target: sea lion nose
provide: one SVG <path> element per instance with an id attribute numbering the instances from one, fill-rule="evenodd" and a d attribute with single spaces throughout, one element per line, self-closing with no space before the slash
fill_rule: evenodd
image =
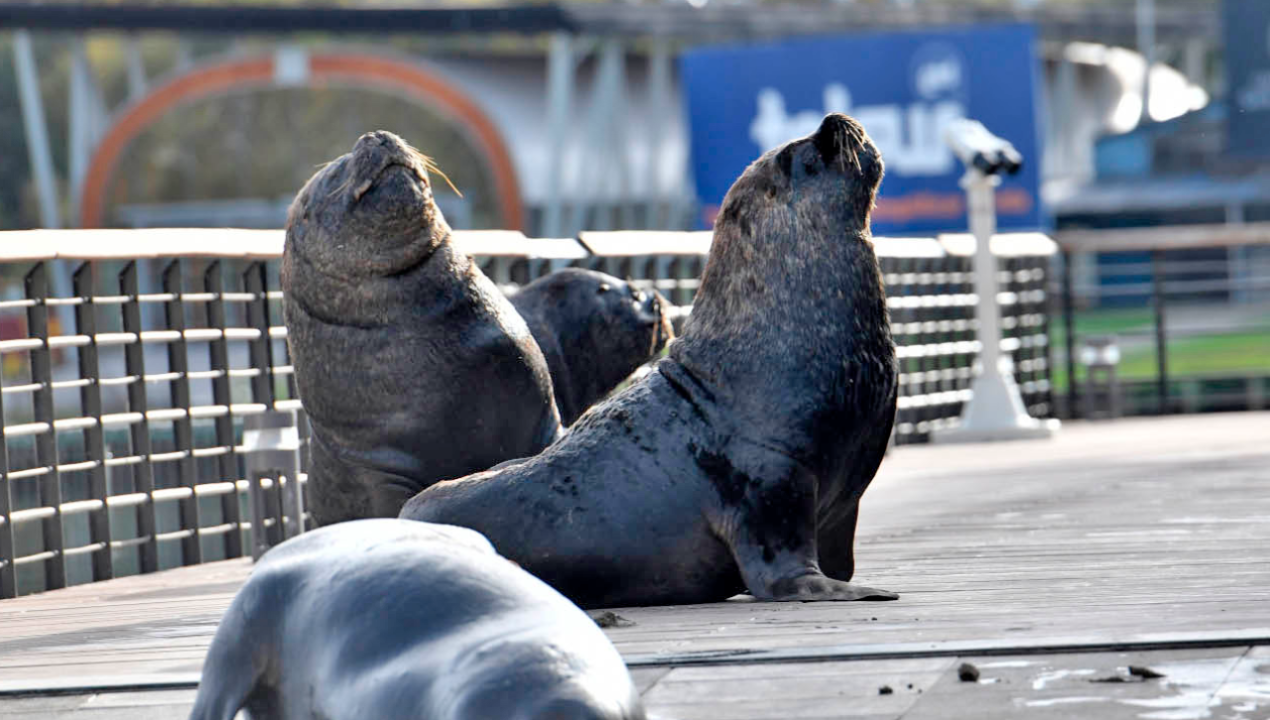
<path id="1" fill-rule="evenodd" d="M 843 147 L 851 126 L 851 122 L 846 116 L 839 113 L 829 113 L 823 120 L 821 125 L 813 137 L 813 141 L 824 162 L 828 163 L 835 159 Z"/>
<path id="2" fill-rule="evenodd" d="M 380 154 L 388 154 L 394 156 L 406 156 L 406 144 L 401 138 L 390 132 L 381 130 L 364 133 L 355 144 L 353 152 L 357 155 Z"/>

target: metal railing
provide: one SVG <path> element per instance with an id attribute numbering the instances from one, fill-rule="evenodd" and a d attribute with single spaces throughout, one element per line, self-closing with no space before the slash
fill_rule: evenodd
<path id="1" fill-rule="evenodd" d="M 1065 340 L 1060 357 L 1065 388 L 1060 398 L 1060 415 L 1080 418 L 1094 412 L 1089 401 L 1101 395 L 1109 406 L 1128 414 L 1163 414 L 1182 411 L 1261 409 L 1270 405 L 1270 354 L 1261 368 L 1213 372 L 1176 372 L 1169 357 L 1181 342 L 1235 333 L 1270 333 L 1270 223 L 1174 226 L 1099 230 L 1066 230 L 1056 235 L 1061 247 L 1058 281 L 1052 285 L 1054 296 L 1061 300 L 1061 321 Z M 1134 379 L 1119 377 L 1108 386 L 1079 376 L 1082 340 L 1131 346 L 1149 345 L 1154 363 L 1153 377 Z M 1081 334 L 1076 317 L 1080 312 L 1107 306 L 1150 309 L 1150 326 Z M 1169 317 L 1185 310 L 1199 315 L 1199 320 L 1180 324 Z"/>
<path id="2" fill-rule="evenodd" d="M 6 278 L 22 277 L 21 295 L 0 300 L 0 356 L 5 372 L 0 402 L 5 424 L 0 460 L 0 597 L 242 555 L 254 545 L 252 513 L 275 540 L 295 530 L 277 498 L 280 484 L 300 503 L 287 477 L 262 480 L 266 508 L 248 507 L 251 455 L 242 442 L 244 419 L 273 411 L 302 413 L 286 348 L 277 272 L 284 238 L 281 231 L 179 229 L 0 232 L 0 258 Z M 970 262 L 973 241 L 962 235 L 929 239 L 877 239 L 900 360 L 902 385 L 894 442 L 921 442 L 935 428 L 955 425 L 969 391 L 978 347 Z M 657 288 L 670 302 L 677 322 L 689 313 L 710 243 L 710 233 L 658 232 L 583 233 L 578 239 L 529 239 L 515 231 L 456 232 L 456 242 L 506 291 L 565 266 L 589 267 L 631 279 L 636 286 Z M 1031 413 L 1051 414 L 1045 282 L 1055 245 L 1043 236 L 1018 235 L 1000 258 L 1003 350 L 1014 357 L 1018 384 Z M 298 422 L 302 446 L 306 422 Z"/>

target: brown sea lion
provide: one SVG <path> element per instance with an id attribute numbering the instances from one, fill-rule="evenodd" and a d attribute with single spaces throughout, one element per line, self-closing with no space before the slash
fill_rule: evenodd
<path id="1" fill-rule="evenodd" d="M 290 209 L 282 271 L 285 316 L 297 387 L 313 429 L 308 503 L 319 525 L 364 517 L 395 516 L 406 500 L 431 483 L 488 468 L 502 461 L 536 454 L 561 432 L 547 364 L 520 315 L 469 258 L 452 245 L 450 229 L 432 199 L 428 159 L 390 132 L 364 134 L 350 152 L 322 168 L 301 190 Z"/>
<path id="2" fill-rule="evenodd" d="M 761 600 L 846 600 L 895 598 L 895 594 L 850 583 L 854 568 L 852 550 L 858 502 L 882 460 L 896 408 L 897 366 L 879 266 L 870 240 L 869 217 L 884 168 L 878 151 L 856 120 L 834 113 L 812 134 L 763 155 L 742 174 L 724 199 L 705 271 L 685 330 L 653 372 L 583 415 L 562 439 L 532 459 L 427 488 L 404 506 L 401 517 L 473 527 L 485 534 L 501 552 L 585 607 L 717 602 L 746 589 Z"/>
<path id="3" fill-rule="evenodd" d="M 340 524 L 298 536 L 267 552 L 230 605 L 209 649 L 190 720 L 232 720 L 242 707 L 255 719 L 478 720 L 642 720 L 646 715 L 623 660 L 593 620 L 550 587 L 496 554 L 488 542 L 473 530 L 393 519 L 372 519 Z"/>
<path id="4" fill-rule="evenodd" d="M 525 320 L 549 367 L 557 406 L 564 426 L 572 425 L 583 412 L 614 389 L 635 370 L 662 351 L 673 335 L 664 300 L 656 291 L 645 292 L 616 277 L 592 270 L 565 268 L 532 282 L 510 297 L 512 304 Z"/>

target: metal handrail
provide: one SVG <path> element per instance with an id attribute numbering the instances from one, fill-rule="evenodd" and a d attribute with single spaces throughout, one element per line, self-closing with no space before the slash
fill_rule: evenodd
<path id="1" fill-rule="evenodd" d="M 25 314 L 28 336 L 0 340 L 0 358 L 28 359 L 32 375 L 0 389 L 0 413 L 7 402 L 31 403 L 35 415 L 5 426 L 0 460 L 0 598 L 17 594 L 16 572 L 43 566 L 47 588 L 67 584 L 67 558 L 80 555 L 92 558 L 92 580 L 114 577 L 114 555 L 136 553 L 142 573 L 160 569 L 160 548 L 179 545 L 181 564 L 201 562 L 206 542 L 219 537 L 224 557 L 242 556 L 250 518 L 241 517 L 238 500 L 250 485 L 239 463 L 247 459 L 235 436 L 245 416 L 300 409 L 279 308 L 282 292 L 268 283 L 285 241 L 282 231 L 162 229 L 0 232 L 0 262 L 27 265 L 27 297 L 0 301 L 0 313 Z M 890 296 L 888 302 L 901 367 L 896 443 L 920 441 L 933 429 L 955 423 L 968 394 L 979 343 L 966 236 L 950 235 L 931 238 L 873 240 Z M 663 291 L 677 320 L 689 313 L 710 244 L 710 233 L 585 233 L 578 239 L 528 239 L 516 231 L 456 231 L 455 245 L 474 256 L 494 282 L 507 291 L 560 267 L 573 264 L 631 277 L 635 286 Z M 1042 235 L 1028 234 L 993 238 L 1001 263 L 1002 351 L 1015 355 L 1017 381 L 1032 412 L 1045 415 L 1050 407 L 1046 278 L 1054 244 Z M 136 260 L 163 260 L 162 288 L 143 289 Z M 51 293 L 51 270 L 64 261 L 74 263 L 74 290 Z M 52 392 L 79 392 L 80 410 L 69 418 L 53 404 Z M 22 481 L 39 489 L 34 506 L 16 509 L 11 492 Z M 53 353 L 76 353 L 78 374 L 53 373 Z M 63 483 L 87 476 L 89 497 L 61 498 Z M 38 527 L 44 542 L 16 553 L 15 535 Z M 84 456 L 59 458 L 61 440 L 83 436 Z M 112 515 L 136 513 L 135 536 L 121 538 Z M 132 474 L 133 485 L 111 494 L 107 474 Z M 103 269 L 118 273 L 118 284 L 102 289 L 93 279 Z M 75 312 L 62 332 L 50 332 L 54 312 Z M 155 396 L 146 386 L 170 390 L 169 406 L 149 406 Z M 97 327 L 100 313 L 122 314 L 122 327 Z M 200 501 L 219 501 L 220 517 L 202 518 Z M 155 446 L 156 429 L 172 426 L 171 447 Z M 211 423 L 209 438 L 196 439 L 192 431 L 196 421 Z M 87 534 L 67 538 L 65 529 L 84 522 L 90 520 Z M 110 454 L 107 430 L 128 435 Z M 142 306 L 161 311 L 166 319 L 144 318 Z M 191 367 L 189 359 L 206 356 L 208 365 Z M 177 508 L 175 525 L 160 520 Z M 177 487 L 163 487 L 162 478 L 173 478 Z M 29 458 L 14 454 L 27 443 Z M 186 326 L 187 311 L 200 322 Z"/>

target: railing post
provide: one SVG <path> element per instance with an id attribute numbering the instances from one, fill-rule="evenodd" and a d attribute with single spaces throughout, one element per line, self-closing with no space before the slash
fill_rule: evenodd
<path id="1" fill-rule="evenodd" d="M 275 394 L 271 369 L 273 365 L 271 341 L 269 337 L 269 320 L 268 301 L 266 295 L 266 265 L 262 262 L 253 262 L 244 274 L 244 285 L 247 293 L 254 295 L 247 305 L 248 326 L 258 331 L 259 336 L 249 342 L 250 364 L 257 372 L 252 378 L 251 383 L 253 402 L 265 404 L 269 412 L 274 409 Z"/>
<path id="2" fill-rule="evenodd" d="M 1074 326 L 1074 290 L 1072 266 L 1073 254 L 1068 250 L 1062 250 L 1063 269 L 1062 282 L 1062 300 L 1063 318 L 1066 341 L 1065 356 L 1066 372 L 1068 384 L 1067 405 L 1068 417 L 1079 418 L 1079 392 L 1077 384 L 1075 352 L 1076 340 Z"/>
<path id="3" fill-rule="evenodd" d="M 218 373 L 212 378 L 213 404 L 226 408 L 226 413 L 215 418 L 216 441 L 218 446 L 229 449 L 218 457 L 218 473 L 221 479 L 236 482 L 238 474 L 233 423 L 233 419 L 229 411 L 232 401 L 229 377 L 228 343 L 224 335 L 226 324 L 223 294 L 223 272 L 221 262 L 217 260 L 209 264 L 204 275 L 204 291 L 215 296 L 208 303 L 208 327 L 221 331 L 220 337 L 208 343 L 210 369 Z M 234 529 L 225 534 L 225 558 L 235 558 L 243 556 L 241 513 L 237 489 L 221 497 L 223 522 L 233 525 Z"/>
<path id="4" fill-rule="evenodd" d="M 1167 350 L 1165 298 L 1165 274 L 1164 251 L 1156 249 L 1151 252 L 1152 278 L 1152 292 L 1154 312 L 1157 367 L 1157 388 L 1158 406 L 1160 414 L 1167 414 L 1171 411 L 1168 390 Z"/>
<path id="5" fill-rule="evenodd" d="M 0 527 L 0 599 L 16 597 L 17 593 L 16 578 L 16 558 L 13 525 L 11 518 L 13 509 L 6 438 L 3 429 L 4 407 L 2 391 L 0 393 L 0 516 L 5 521 Z"/>
<path id="6" fill-rule="evenodd" d="M 89 342 L 77 349 L 79 377 L 89 381 L 80 390 L 81 411 L 85 417 L 92 418 L 95 422 L 83 430 L 83 438 L 88 457 L 96 463 L 89 474 L 90 498 L 102 500 L 103 506 L 89 516 L 91 542 L 104 544 L 104 548 L 93 553 L 93 580 L 98 581 L 112 578 L 114 573 L 110 513 L 107 503 L 109 492 L 103 429 L 101 421 L 102 410 L 99 357 L 96 341 L 96 309 L 93 303 L 96 273 L 92 263 L 84 262 L 73 273 L 73 290 L 81 303 L 75 307 L 76 334 L 88 336 Z"/>
<path id="7" fill-rule="evenodd" d="M 54 508 L 54 515 L 42 521 L 44 550 L 53 552 L 54 556 L 47 561 L 46 585 L 48 589 L 64 588 L 66 584 L 63 525 L 61 510 L 62 496 L 58 469 L 57 438 L 54 426 L 54 412 L 48 320 L 48 263 L 41 262 L 36 264 L 25 277 L 26 298 L 37 301 L 27 310 L 28 330 L 31 337 L 40 339 L 43 345 L 30 351 L 31 379 L 40 387 L 33 393 L 34 421 L 47 424 L 47 428 L 36 437 L 37 463 L 48 470 L 40 480 L 40 498 L 42 506 Z"/>
<path id="8" fill-rule="evenodd" d="M 146 392 L 144 348 L 141 340 L 142 326 L 141 322 L 137 268 L 135 261 L 129 261 L 119 275 L 120 294 L 128 296 L 122 307 L 124 333 L 133 334 L 135 339 L 125 346 L 125 371 L 132 380 L 127 387 L 129 412 L 140 414 L 140 419 L 130 425 L 132 453 L 141 458 L 133 468 L 134 491 L 145 495 L 147 499 L 137 508 L 139 536 L 147 539 L 140 545 L 141 573 L 158 571 L 157 513 L 153 495 L 154 485 L 148 412 L 148 401 Z"/>
<path id="9" fill-rule="evenodd" d="M 185 339 L 184 305 L 180 297 L 182 289 L 182 266 L 179 258 L 170 262 L 163 271 L 163 292 L 171 296 L 164 305 L 166 327 L 179 333 L 179 337 L 167 345 L 169 371 L 178 374 L 169 384 L 171 406 L 184 410 L 184 415 L 174 421 L 173 426 L 177 449 L 183 453 L 178 465 L 181 486 L 190 488 L 192 495 L 179 501 L 180 526 L 182 530 L 191 530 L 192 534 L 182 540 L 182 561 L 185 566 L 202 563 L 201 537 L 199 533 L 201 526 L 197 493 L 197 463 L 193 453 L 193 439 L 192 420 L 190 416 L 191 400 L 187 343 Z"/>

